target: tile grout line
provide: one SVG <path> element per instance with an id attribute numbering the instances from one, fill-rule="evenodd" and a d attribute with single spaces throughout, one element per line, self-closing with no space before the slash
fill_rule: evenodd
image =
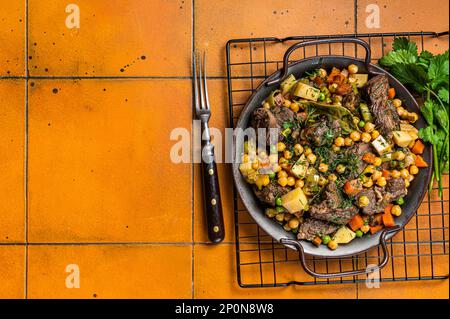
<path id="1" fill-rule="evenodd" d="M 28 93 L 29 95 L 28 86 L 29 76 L 28 57 L 29 53 L 28 52 L 29 49 L 28 44 L 28 29 L 29 25 L 28 6 L 28 0 L 25 0 L 25 66 L 25 75 L 26 79 L 25 84 L 25 107 L 24 140 L 24 198 L 25 220 L 25 274 L 24 291 L 25 299 L 28 299 L 28 258 L 28 216 L 28 103 Z"/>
<path id="2" fill-rule="evenodd" d="M 195 211 L 194 194 L 195 190 L 194 183 L 195 175 L 194 177 L 195 169 L 194 163 L 192 163 L 191 168 L 191 236 L 192 244 L 191 259 L 191 298 L 194 299 L 194 284 L 195 268 L 195 246 L 194 248 L 195 240 L 195 232 L 194 228 L 195 218 Z M 192 52 L 196 51 L 195 50 L 195 0 L 192 0 L 191 3 L 192 16 L 191 23 L 192 34 L 191 39 Z M 194 97 L 192 93 L 192 100 L 191 110 L 192 114 L 191 118 L 194 119 Z M 191 141 L 193 141 L 194 134 L 192 124 L 191 125 Z M 191 149 L 191 159 L 194 155 L 194 151 L 192 146 Z M 191 53 L 191 65 L 193 57 Z M 193 78 L 193 73 L 190 78 L 194 79 Z"/>

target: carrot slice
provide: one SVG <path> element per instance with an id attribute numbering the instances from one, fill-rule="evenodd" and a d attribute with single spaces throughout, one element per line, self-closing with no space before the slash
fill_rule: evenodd
<path id="1" fill-rule="evenodd" d="M 428 165 L 421 155 L 416 155 L 415 164 L 417 167 L 421 168 L 428 167 Z"/>
<path id="2" fill-rule="evenodd" d="M 362 217 L 358 214 L 353 217 L 353 218 L 348 224 L 350 228 L 354 231 L 355 231 L 361 228 L 364 224 Z"/>
<path id="3" fill-rule="evenodd" d="M 376 156 L 372 153 L 365 153 L 362 158 L 362 160 L 370 164 L 372 164 L 375 160 Z"/>
<path id="4" fill-rule="evenodd" d="M 418 138 L 411 149 L 411 152 L 414 154 L 418 155 L 423 153 L 425 147 L 424 143 L 420 140 Z"/>
<path id="5" fill-rule="evenodd" d="M 384 214 L 391 214 L 391 209 L 392 211 L 393 204 L 389 204 L 385 207 L 384 212 Z"/>
<path id="6" fill-rule="evenodd" d="M 312 243 L 316 245 L 316 246 L 320 246 L 321 242 L 322 244 L 322 239 L 318 236 L 316 236 L 312 241 Z"/>
<path id="7" fill-rule="evenodd" d="M 385 227 L 381 224 L 376 226 L 371 226 L 370 229 L 371 234 L 374 234 L 383 229 Z"/>
<path id="8" fill-rule="evenodd" d="M 385 169 L 382 169 L 382 176 L 387 180 L 389 180 L 391 176 L 391 172 Z"/>
<path id="9" fill-rule="evenodd" d="M 389 213 L 386 213 L 382 215 L 383 223 L 386 227 L 391 227 L 395 226 L 395 221 L 393 216 L 390 212 L 390 210 L 389 209 Z"/>
<path id="10" fill-rule="evenodd" d="M 395 96 L 396 95 L 395 88 L 391 87 L 390 89 L 389 87 L 388 93 L 388 97 L 389 99 L 393 99 Z"/>

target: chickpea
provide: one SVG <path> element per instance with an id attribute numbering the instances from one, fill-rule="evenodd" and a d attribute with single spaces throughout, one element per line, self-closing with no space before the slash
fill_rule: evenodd
<path id="1" fill-rule="evenodd" d="M 278 152 L 283 152 L 285 150 L 286 146 L 283 142 L 278 142 L 277 144 L 277 148 Z"/>
<path id="2" fill-rule="evenodd" d="M 334 146 L 335 145 L 340 147 L 344 145 L 345 141 L 343 137 L 340 136 L 336 138 L 334 142 Z"/>
<path id="3" fill-rule="evenodd" d="M 287 168 L 289 164 L 289 162 L 286 158 L 282 157 L 280 157 L 279 161 L 279 165 L 283 168 Z"/>
<path id="4" fill-rule="evenodd" d="M 377 138 L 380 134 L 378 130 L 374 130 L 371 132 L 371 136 L 373 140 Z"/>
<path id="5" fill-rule="evenodd" d="M 304 184 L 304 181 L 299 179 L 295 182 L 295 188 L 303 188 Z"/>
<path id="6" fill-rule="evenodd" d="M 358 142 L 361 138 L 361 134 L 357 131 L 353 131 L 352 133 L 351 131 L 350 137 L 354 142 Z"/>
<path id="7" fill-rule="evenodd" d="M 328 165 L 324 163 L 320 163 L 318 170 L 323 173 L 327 172 L 329 167 L 328 166 Z"/>
<path id="8" fill-rule="evenodd" d="M 412 164 L 409 168 L 409 172 L 411 175 L 415 175 L 419 173 L 419 168 L 417 166 L 413 165 Z"/>
<path id="9" fill-rule="evenodd" d="M 311 155 L 310 153 L 307 157 L 307 160 L 312 164 L 314 164 L 315 163 L 317 159 L 316 155 L 311 153 Z"/>
<path id="10" fill-rule="evenodd" d="M 412 111 L 409 115 L 408 121 L 411 123 L 415 123 L 418 119 L 418 117 L 417 113 L 413 112 Z"/>
<path id="11" fill-rule="evenodd" d="M 268 176 L 267 174 L 263 176 L 262 184 L 263 186 L 267 186 L 270 182 L 270 179 L 269 174 Z"/>
<path id="12" fill-rule="evenodd" d="M 361 135 L 361 141 L 365 143 L 369 143 L 371 140 L 371 135 L 369 133 L 365 132 L 364 131 Z"/>
<path id="13" fill-rule="evenodd" d="M 287 185 L 290 186 L 294 186 L 295 184 L 295 178 L 291 176 L 287 178 Z"/>
<path id="14" fill-rule="evenodd" d="M 288 159 L 291 159 L 293 155 L 291 151 L 287 150 L 286 150 L 283 152 L 284 158 Z"/>
<path id="15" fill-rule="evenodd" d="M 276 220 L 280 222 L 284 221 L 284 213 L 278 213 L 275 217 Z"/>
<path id="16" fill-rule="evenodd" d="M 330 85 L 329 86 L 328 88 L 329 92 L 334 93 L 336 90 L 338 86 L 338 84 L 336 83 L 334 83 Z"/>
<path id="17" fill-rule="evenodd" d="M 373 165 L 367 165 L 365 169 L 364 168 L 364 173 L 367 174 L 373 174 L 375 170 L 375 166 Z"/>
<path id="18" fill-rule="evenodd" d="M 368 225 L 364 225 L 359 229 L 364 233 L 366 233 L 370 230 L 370 226 Z"/>
<path id="19" fill-rule="evenodd" d="M 410 175 L 408 170 L 406 169 L 402 169 L 400 172 L 401 177 L 405 179 L 407 179 L 409 176 Z"/>
<path id="20" fill-rule="evenodd" d="M 364 187 L 369 188 L 373 186 L 373 181 L 372 179 L 368 179 L 367 181 L 363 183 L 363 185 Z"/>
<path id="21" fill-rule="evenodd" d="M 401 161 L 405 159 L 406 155 L 403 151 L 397 151 L 392 154 L 392 157 L 394 160 Z"/>
<path id="22" fill-rule="evenodd" d="M 397 170 L 392 170 L 391 172 L 391 176 L 394 178 L 399 178 L 401 175 L 399 171 Z"/>
<path id="23" fill-rule="evenodd" d="M 375 170 L 372 175 L 371 178 L 373 181 L 377 181 L 381 176 L 382 178 L 382 173 L 379 171 Z"/>
<path id="24" fill-rule="evenodd" d="M 280 177 L 282 178 L 278 178 L 278 184 L 283 187 L 285 187 L 287 185 L 288 181 L 289 180 L 285 177 Z"/>
<path id="25" fill-rule="evenodd" d="M 398 205 L 394 205 L 391 209 L 391 214 L 398 217 L 399 216 L 402 214 L 402 210 L 400 206 Z"/>
<path id="26" fill-rule="evenodd" d="M 321 68 L 320 68 L 317 73 L 317 75 L 318 75 L 323 78 L 324 77 L 328 76 L 327 75 L 327 71 L 325 69 Z"/>
<path id="27" fill-rule="evenodd" d="M 252 167 L 254 170 L 258 170 L 259 168 L 259 163 L 260 162 L 256 161 L 252 163 Z"/>
<path id="28" fill-rule="evenodd" d="M 248 163 L 249 162 L 249 158 L 248 154 L 244 154 L 242 157 L 242 162 L 244 163 Z"/>
<path id="29" fill-rule="evenodd" d="M 337 180 L 337 176 L 335 174 L 331 174 L 328 176 L 328 180 L 331 181 L 336 181 Z"/>
<path id="30" fill-rule="evenodd" d="M 344 139 L 344 145 L 348 147 L 353 145 L 353 140 L 351 138 L 347 137 Z"/>
<path id="31" fill-rule="evenodd" d="M 306 156 L 307 156 L 311 154 L 312 154 L 312 149 L 308 147 L 304 150 L 305 157 Z"/>
<path id="32" fill-rule="evenodd" d="M 275 217 L 277 214 L 277 213 L 276 209 L 271 208 L 267 208 L 265 212 L 267 217 L 271 218 Z"/>
<path id="33" fill-rule="evenodd" d="M 287 232 L 291 231 L 291 229 L 288 224 L 287 222 L 283 227 L 286 232 L 287 230 Z"/>
<path id="34" fill-rule="evenodd" d="M 410 185 L 410 181 L 409 180 L 405 180 L 405 186 L 407 189 Z"/>
<path id="35" fill-rule="evenodd" d="M 336 172 L 340 174 L 344 173 L 346 169 L 346 167 L 342 164 L 338 164 L 336 167 Z"/>
<path id="36" fill-rule="evenodd" d="M 359 207 L 365 207 L 369 205 L 370 203 L 370 201 L 368 197 L 366 196 L 361 196 L 359 197 L 357 202 Z"/>
<path id="37" fill-rule="evenodd" d="M 291 105 L 291 101 L 287 99 L 286 98 L 283 102 L 283 106 L 288 107 L 292 106 Z"/>
<path id="38" fill-rule="evenodd" d="M 299 111 L 300 107 L 298 103 L 291 103 L 290 108 L 293 112 L 297 113 Z"/>
<path id="39" fill-rule="evenodd" d="M 288 176 L 287 172 L 283 170 L 282 170 L 277 174 L 278 178 L 285 177 L 287 178 Z"/>
<path id="40" fill-rule="evenodd" d="M 396 100 L 395 98 L 392 102 L 392 105 L 397 108 L 401 106 L 402 105 L 402 101 L 401 100 L 396 98 Z"/>
<path id="41" fill-rule="evenodd" d="M 335 145 L 334 143 L 332 146 L 332 148 L 333 152 L 337 153 L 340 152 L 341 148 L 340 147 Z"/>
<path id="42" fill-rule="evenodd" d="M 381 166 L 382 163 L 382 159 L 380 157 L 376 157 L 373 163 L 373 165 L 377 167 Z"/>
<path id="43" fill-rule="evenodd" d="M 328 179 L 322 176 L 320 176 L 318 182 L 319 186 L 324 186 L 328 183 Z"/>
<path id="44" fill-rule="evenodd" d="M 355 65 L 355 64 L 351 64 L 348 66 L 348 70 L 350 74 L 354 74 L 358 73 L 358 66 Z"/>
<path id="45" fill-rule="evenodd" d="M 296 155 L 299 155 L 303 153 L 304 151 L 304 150 L 303 146 L 299 144 L 295 144 L 294 147 L 294 151 Z"/>
<path id="46" fill-rule="evenodd" d="M 297 218 L 294 218 L 290 219 L 288 224 L 291 229 L 296 229 L 299 225 L 299 220 Z"/>
<path id="47" fill-rule="evenodd" d="M 382 187 L 386 186 L 387 182 L 385 177 L 381 176 L 381 177 L 377 179 L 376 184 L 381 187 Z"/>
<path id="48" fill-rule="evenodd" d="M 329 241 L 327 246 L 328 246 L 329 249 L 334 250 L 338 248 L 338 244 L 334 241 L 332 240 L 330 241 Z"/>
<path id="49" fill-rule="evenodd" d="M 359 117 L 354 116 L 353 118 L 353 122 L 355 125 L 359 125 L 359 124 L 361 121 Z"/>
<path id="50" fill-rule="evenodd" d="M 405 108 L 404 110 L 404 108 L 400 106 L 400 107 L 397 108 L 397 112 L 400 117 L 401 117 L 407 112 Z"/>
<path id="51" fill-rule="evenodd" d="M 370 133 L 375 129 L 375 125 L 373 123 L 369 122 L 367 122 L 364 126 L 364 130 L 365 132 Z"/>
<path id="52" fill-rule="evenodd" d="M 265 109 L 270 109 L 270 104 L 268 102 L 264 102 L 263 107 Z"/>

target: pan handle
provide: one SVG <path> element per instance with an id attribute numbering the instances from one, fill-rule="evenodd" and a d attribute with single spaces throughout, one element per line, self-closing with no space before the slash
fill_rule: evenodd
<path id="1" fill-rule="evenodd" d="M 368 43 L 360 39 L 356 38 L 337 38 L 333 39 L 329 39 L 321 39 L 305 41 L 297 43 L 288 48 L 284 55 L 283 62 L 282 75 L 278 78 L 267 82 L 265 86 L 270 86 L 278 83 L 282 81 L 288 74 L 288 70 L 289 58 L 292 53 L 296 50 L 302 47 L 313 45 L 325 44 L 338 43 L 354 43 L 363 46 L 366 52 L 365 61 L 366 66 L 368 71 L 371 60 L 371 52 L 370 47 Z"/>
<path id="2" fill-rule="evenodd" d="M 366 269 L 357 270 L 340 272 L 334 273 L 318 273 L 310 269 L 307 264 L 303 247 L 299 242 L 300 241 L 284 238 L 279 241 L 283 244 L 291 245 L 296 247 L 299 253 L 300 262 L 306 273 L 314 277 L 319 278 L 330 278 L 352 276 L 362 275 L 367 273 Z M 391 228 L 385 228 L 381 234 L 380 239 L 380 244 L 382 248 L 383 254 L 383 258 L 379 265 L 373 268 L 381 269 L 386 265 L 389 259 L 389 253 L 387 247 L 386 241 L 386 237 L 388 234 L 395 233 L 401 230 L 401 226 L 396 226 Z"/>

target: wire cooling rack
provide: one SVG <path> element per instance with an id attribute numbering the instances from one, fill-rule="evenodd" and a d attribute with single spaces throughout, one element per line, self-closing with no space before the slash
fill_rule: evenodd
<path id="1" fill-rule="evenodd" d="M 364 40 L 371 46 L 373 64 L 389 49 L 395 37 L 404 36 L 417 43 L 419 50 L 431 50 L 444 37 L 448 37 L 448 32 L 439 33 L 431 32 L 399 32 L 395 33 L 358 34 L 310 36 L 298 36 L 281 39 L 272 37 L 262 38 L 235 39 L 228 42 L 226 48 L 230 125 L 234 125 L 246 101 L 259 84 L 272 73 L 281 67 L 283 54 L 288 47 L 299 41 L 327 38 L 354 37 Z M 381 282 L 448 279 L 449 265 L 449 179 L 447 174 L 444 178 L 444 197 L 439 199 L 436 186 L 426 195 L 416 214 L 401 232 L 388 241 L 388 249 L 391 257 L 388 264 L 377 274 L 371 275 L 375 279 L 379 279 Z M 334 284 L 366 282 L 367 275 L 344 277 L 329 279 L 317 279 L 306 274 L 300 266 L 297 252 L 286 248 L 275 241 L 256 224 L 245 208 L 234 188 L 234 201 L 237 274 L 239 286 L 248 288 L 299 285 Z M 313 257 L 307 258 L 308 266 L 315 271 L 324 273 L 349 271 L 365 269 L 370 265 L 379 263 L 383 257 L 379 247 L 355 256 L 336 259 L 328 259 Z M 292 61 L 318 55 L 343 55 L 362 58 L 365 51 L 352 44 L 340 44 L 319 45 L 304 48 L 292 56 Z"/>

